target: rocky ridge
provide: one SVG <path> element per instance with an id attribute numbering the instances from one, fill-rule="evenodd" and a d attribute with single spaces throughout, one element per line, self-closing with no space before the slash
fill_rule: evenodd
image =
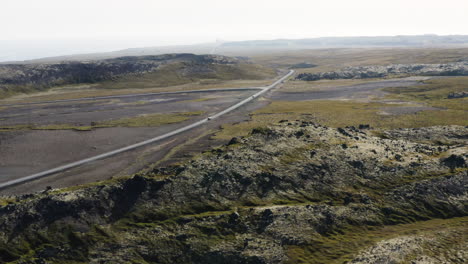
<path id="1" fill-rule="evenodd" d="M 0 92 L 26 92 L 30 90 L 44 90 L 54 86 L 87 83 L 85 84 L 90 84 L 104 81 L 117 80 L 122 77 L 129 76 L 140 76 L 160 70 L 167 66 L 177 64 L 181 66 L 174 70 L 182 77 L 191 78 L 203 76 L 210 78 L 216 75 L 216 66 L 236 66 L 243 63 L 251 63 L 245 59 L 215 55 L 172 54 L 152 56 L 122 57 L 111 59 L 88 61 L 82 61 L 55 63 L 31 64 L 0 64 Z"/>
<path id="2" fill-rule="evenodd" d="M 358 242 L 336 245 L 336 241 L 348 239 L 351 235 L 398 224 L 425 223 L 432 219 L 465 219 L 468 214 L 467 127 L 435 127 L 412 131 L 429 137 L 413 138 L 404 130 L 387 131 L 382 137 L 374 136 L 370 130 L 351 127 L 335 129 L 308 122 L 283 122 L 274 127 L 254 129 L 249 137 L 233 139 L 227 146 L 215 149 L 184 165 L 162 168 L 128 178 L 83 187 L 60 190 L 48 190 L 43 193 L 9 198 L 9 204 L 0 208 L 0 255 L 2 261 L 16 261 L 20 263 L 59 263 L 69 262 L 98 263 L 296 263 L 300 261 L 312 263 L 354 259 L 358 263 L 368 263 L 365 259 L 392 259 L 392 246 L 375 245 L 366 251 L 365 236 L 361 235 Z M 391 243 L 407 248 L 407 258 L 425 257 L 423 252 L 415 256 L 406 238 L 396 233 L 391 235 Z M 454 263 L 466 263 L 466 242 L 456 257 L 426 256 L 432 259 Z M 439 138 L 443 138 L 451 144 L 440 144 Z M 450 243 L 434 239 L 435 244 Z M 438 135 L 433 141 L 431 135 Z"/>
<path id="3" fill-rule="evenodd" d="M 383 78 L 388 76 L 405 75 L 432 76 L 468 76 L 468 61 L 462 61 L 464 62 L 459 62 L 443 64 L 396 64 L 384 66 L 369 66 L 347 67 L 342 70 L 337 71 L 314 73 L 301 73 L 295 78 L 298 80 L 309 81 L 313 81 L 325 79 L 333 80 L 336 79 L 353 79 L 376 78 Z"/>

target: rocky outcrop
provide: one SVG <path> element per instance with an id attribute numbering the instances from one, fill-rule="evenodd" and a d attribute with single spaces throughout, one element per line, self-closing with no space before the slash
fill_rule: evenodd
<path id="1" fill-rule="evenodd" d="M 403 236 L 382 241 L 360 253 L 350 263 L 360 264 L 373 263 L 403 263 L 408 262 L 418 264 L 435 264 L 464 263 L 468 259 L 468 255 L 466 242 L 461 241 L 461 244 L 456 244 L 451 248 L 444 248 L 443 240 L 449 240 L 454 236 L 458 238 L 463 230 L 457 230 L 459 233 L 442 230 L 423 236 L 419 235 L 415 236 Z"/>
<path id="2" fill-rule="evenodd" d="M 458 126 L 436 126 L 432 127 L 412 128 L 401 128 L 393 130 L 383 131 L 383 137 L 393 139 L 400 139 L 413 141 L 420 142 L 431 142 L 440 145 L 458 145 L 456 144 L 464 145 L 468 140 L 468 135 L 466 127 Z"/>
<path id="3" fill-rule="evenodd" d="M 302 73 L 297 75 L 296 79 L 306 81 L 313 81 L 325 79 L 333 80 L 334 79 L 353 79 L 376 78 L 381 78 L 389 76 L 404 75 L 433 76 L 468 76 L 468 62 L 460 62 L 444 64 L 397 64 L 385 66 L 370 66 L 348 67 L 338 71 L 315 73 Z"/>
<path id="4" fill-rule="evenodd" d="M 285 122 L 273 127 L 253 130 L 249 137 L 233 139 L 227 146 L 215 149 L 184 165 L 158 169 L 126 179 L 116 180 L 74 190 L 50 190 L 44 193 L 10 198 L 10 204 L 0 207 L 0 254 L 3 261 L 19 260 L 23 263 L 42 263 L 37 260 L 53 262 L 59 260 L 92 263 L 115 263 L 134 262 L 159 263 L 270 263 L 294 262 L 318 254 L 335 259 L 343 254 L 357 254 L 356 248 L 337 248 L 333 241 L 371 227 L 376 229 L 390 225 L 440 218 L 464 217 L 468 215 L 468 201 L 466 161 L 466 139 L 458 145 L 437 145 L 429 141 L 422 143 L 408 135 L 404 138 L 376 137 L 369 131 L 350 127 L 334 129 L 307 122 Z M 467 134 L 467 127 L 454 127 L 450 129 L 433 128 L 440 133 L 457 129 L 460 134 Z M 447 133 L 445 137 L 450 138 L 454 133 Z"/>
<path id="5" fill-rule="evenodd" d="M 453 93 L 448 93 L 450 94 L 446 97 L 449 99 L 453 99 L 462 98 L 468 97 L 468 92 L 451 92 Z"/>
<path id="6" fill-rule="evenodd" d="M 0 92 L 22 92 L 44 90 L 53 86 L 85 83 L 90 84 L 105 81 L 114 80 L 126 76 L 140 76 L 160 70 L 167 66 L 176 64 L 180 65 L 174 70 L 182 77 L 195 78 L 201 74 L 205 77 L 216 77 L 216 66 L 221 66 L 238 65 L 242 63 L 251 63 L 244 59 L 234 58 L 216 55 L 172 54 L 165 55 L 132 57 L 123 57 L 112 59 L 78 62 L 68 62 L 48 64 L 4 64 L 0 65 Z"/>

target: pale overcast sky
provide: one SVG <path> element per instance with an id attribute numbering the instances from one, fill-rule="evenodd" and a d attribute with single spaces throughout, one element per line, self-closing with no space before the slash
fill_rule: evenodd
<path id="1" fill-rule="evenodd" d="M 468 34 L 468 0 L 295 0 L 233 0 L 229 1 L 215 0 L 78 0 L 0 0 L 0 61 L 13 57 L 21 59 L 83 52 L 104 51 L 135 47 L 211 42 L 217 39 L 230 40 L 291 38 L 304 38 L 326 36 L 357 36 L 431 34 Z"/>

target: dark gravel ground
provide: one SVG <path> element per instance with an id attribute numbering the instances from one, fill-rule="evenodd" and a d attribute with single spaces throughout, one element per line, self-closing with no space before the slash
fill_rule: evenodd
<path id="1" fill-rule="evenodd" d="M 6 117 L 5 113 L 12 115 L 16 108 L 3 110 L 0 114 L 9 121 L 2 120 L 0 124 L 41 124 L 62 123 L 87 125 L 89 122 L 126 117 L 150 113 L 164 113 L 194 111 L 206 111 L 203 116 L 195 116 L 184 122 L 153 127 L 129 128 L 124 127 L 102 128 L 89 131 L 57 130 L 31 130 L 0 132 L 0 183 L 9 180 L 42 171 L 85 158 L 93 156 L 154 137 L 194 122 L 219 111 L 250 95 L 252 91 L 245 92 L 231 92 L 207 94 L 188 94 L 143 98 L 152 102 L 145 104 L 128 105 L 135 99 L 117 100 L 79 104 L 65 105 L 39 105 L 20 107 L 17 116 Z M 76 184 L 105 179 L 118 174 L 136 172 L 144 166 L 145 161 L 152 162 L 158 161 L 174 147 L 208 130 L 218 128 L 222 123 L 214 123 L 186 133 L 182 136 L 173 138 L 166 141 L 75 169 L 41 180 L 9 189 L 8 192 L 29 192 L 43 189 L 49 185 L 61 187 Z M 235 117 L 233 121 L 239 121 L 244 117 Z M 211 98 L 204 101 L 192 101 L 204 98 Z M 135 101 L 143 101 L 142 97 Z"/>
<path id="2" fill-rule="evenodd" d="M 2 126 L 29 124 L 43 125 L 52 124 L 88 124 L 93 122 L 126 117 L 131 117 L 143 114 L 154 113 L 188 112 L 193 111 L 209 111 L 213 108 L 218 108 L 235 101 L 237 99 L 245 98 L 256 91 L 238 92 L 220 92 L 192 94 L 155 95 L 142 97 L 134 97 L 104 100 L 61 103 L 46 104 L 40 105 L 30 105 L 10 107 L 0 111 L 0 118 Z"/>

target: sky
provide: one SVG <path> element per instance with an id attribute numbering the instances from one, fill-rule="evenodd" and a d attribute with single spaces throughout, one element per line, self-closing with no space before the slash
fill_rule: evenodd
<path id="1" fill-rule="evenodd" d="M 0 61 L 16 59 L 20 60 L 42 57 L 82 53 L 109 51 L 127 48 L 201 43 L 222 40 L 242 40 L 288 38 L 307 38 L 327 36 L 372 36 L 434 34 L 444 35 L 457 34 L 468 34 L 468 0 L 258 0 L 79 0 L 2 0 L 0 4 Z"/>

